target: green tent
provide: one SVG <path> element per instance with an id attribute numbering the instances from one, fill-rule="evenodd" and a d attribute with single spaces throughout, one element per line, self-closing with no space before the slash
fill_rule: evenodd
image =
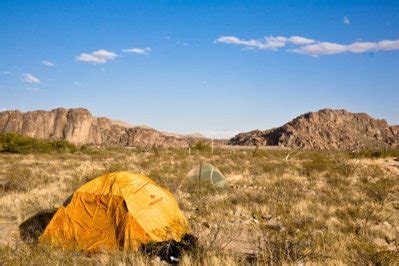
<path id="1" fill-rule="evenodd" d="M 223 175 L 216 167 L 209 163 L 202 163 L 198 165 L 191 169 L 187 176 L 190 180 L 196 180 L 199 182 L 209 182 L 215 186 L 218 187 L 223 187 L 225 183 L 225 178 Z"/>

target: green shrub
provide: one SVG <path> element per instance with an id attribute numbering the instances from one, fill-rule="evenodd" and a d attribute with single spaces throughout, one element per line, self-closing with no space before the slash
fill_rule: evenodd
<path id="1" fill-rule="evenodd" d="M 303 173 L 308 176 L 312 175 L 314 173 L 321 173 L 327 171 L 331 169 L 334 163 L 333 162 L 328 156 L 328 154 L 323 152 L 316 152 L 312 153 L 309 153 L 308 158 L 311 159 L 303 163 Z"/>
<path id="2" fill-rule="evenodd" d="M 22 135 L 13 133 L 7 133 L 3 134 L 0 134 L 0 152 L 17 153 L 25 154 L 30 153 L 39 153 L 62 152 L 74 152 L 77 150 L 76 146 L 64 140 L 53 141 L 37 139 Z"/>
<path id="3" fill-rule="evenodd" d="M 50 175 L 44 174 L 40 171 L 34 171 L 28 166 L 22 166 L 20 167 L 4 167 L 1 174 L 0 178 L 0 197 L 2 193 L 17 192 L 28 192 L 33 189 L 37 187 L 47 185 L 50 181 Z"/>
<path id="4" fill-rule="evenodd" d="M 349 153 L 349 156 L 353 158 L 378 158 L 395 157 L 399 157 L 399 149 L 397 148 L 393 149 L 389 148 L 390 149 L 367 149 L 355 152 Z"/>
<path id="5" fill-rule="evenodd" d="M 211 147 L 210 144 L 204 141 L 199 141 L 194 144 L 190 145 L 190 148 L 194 151 L 205 152 L 209 152 L 211 151 Z"/>
<path id="6" fill-rule="evenodd" d="M 379 204 L 384 204 L 389 195 L 389 194 L 393 192 L 397 183 L 394 179 L 382 178 L 375 182 L 364 182 L 363 185 L 363 189 L 365 193 L 370 199 Z"/>
<path id="7" fill-rule="evenodd" d="M 6 191 L 4 192 L 13 191 L 24 191 L 24 192 L 28 191 L 36 185 L 37 185 L 32 179 L 32 171 L 28 168 L 16 168 L 11 170 L 7 172 L 5 181 L 0 185 L 0 191 Z"/>
<path id="8" fill-rule="evenodd" d="M 347 257 L 347 263 L 350 265 L 396 265 L 398 257 L 397 251 L 391 250 L 382 250 L 376 245 L 364 239 L 360 239 L 355 241 L 348 246 L 350 251 Z"/>

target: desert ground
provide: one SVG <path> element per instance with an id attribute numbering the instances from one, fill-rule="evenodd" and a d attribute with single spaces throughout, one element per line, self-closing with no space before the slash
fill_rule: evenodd
<path id="1" fill-rule="evenodd" d="M 32 264 L 36 265 L 69 264 L 156 265 L 165 263 L 158 258 L 140 253 L 105 253 L 89 255 L 40 245 L 22 238 L 19 226 L 30 217 L 58 207 L 81 185 L 91 179 L 104 173 L 122 170 L 144 173 L 172 192 L 190 223 L 192 234 L 198 237 L 198 244 L 192 251 L 184 253 L 180 261 L 182 265 L 289 264 L 307 263 L 336 265 L 341 264 L 373 264 L 386 265 L 399 264 L 399 162 L 397 158 L 399 150 L 350 152 L 332 151 L 309 151 L 215 148 L 213 155 L 208 145 L 197 145 L 188 153 L 188 149 L 154 149 L 96 148 L 84 147 L 72 152 L 0 152 L 0 265 Z M 224 188 L 216 188 L 211 185 L 188 180 L 184 178 L 191 168 L 201 162 L 211 162 L 226 176 L 227 182 Z"/>

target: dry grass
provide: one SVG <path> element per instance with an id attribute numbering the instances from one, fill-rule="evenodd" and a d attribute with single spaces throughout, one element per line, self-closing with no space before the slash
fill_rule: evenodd
<path id="1" fill-rule="evenodd" d="M 88 180 L 105 172 L 124 170 L 143 173 L 150 176 L 173 192 L 191 224 L 193 233 L 199 238 L 199 247 L 182 258 L 182 265 L 241 264 L 245 262 L 258 264 L 275 263 L 296 263 L 309 262 L 323 264 L 380 264 L 385 265 L 399 263 L 399 169 L 396 162 L 390 157 L 367 156 L 363 154 L 349 154 L 341 152 L 291 152 L 283 150 L 258 150 L 216 149 L 212 156 L 208 148 L 194 146 L 189 157 L 187 150 L 173 149 L 144 151 L 135 149 L 86 149 L 72 153 L 38 154 L 0 154 L 0 222 L 11 225 L 0 227 L 3 243 L 15 236 L 15 240 L 8 245 L 0 245 L 0 264 L 12 265 L 29 264 L 112 264 L 156 265 L 162 263 L 157 259 L 146 255 L 130 253 L 100 254 L 91 257 L 45 247 L 27 245 L 19 241 L 13 230 L 22 222 L 39 211 L 59 206 L 75 189 Z M 214 163 L 230 180 L 224 189 L 217 189 L 185 180 L 186 173 L 200 161 Z"/>

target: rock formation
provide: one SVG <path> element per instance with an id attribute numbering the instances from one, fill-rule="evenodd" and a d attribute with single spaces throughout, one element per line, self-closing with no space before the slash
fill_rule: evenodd
<path id="1" fill-rule="evenodd" d="M 340 110 L 324 109 L 319 111 L 306 113 L 298 117 L 286 124 L 280 127 L 264 131 L 256 130 L 249 132 L 238 134 L 229 141 L 229 145 L 249 145 L 272 146 L 278 146 L 301 149 L 353 149 L 394 147 L 399 145 L 399 126 L 389 126 L 385 120 L 375 119 L 364 113 L 352 113 L 345 110 Z"/>
<path id="2" fill-rule="evenodd" d="M 191 139 L 172 136 L 167 135 L 151 128 L 133 127 L 105 118 L 101 118 L 93 117 L 89 111 L 81 108 L 71 109 L 58 108 L 50 111 L 45 111 L 39 110 L 24 113 L 17 110 L 0 112 L 0 133 L 14 132 L 36 138 L 58 140 L 66 140 L 72 143 L 79 145 L 85 144 L 101 146 L 120 146 L 143 147 L 150 147 L 154 146 L 163 147 L 186 147 Z"/>

